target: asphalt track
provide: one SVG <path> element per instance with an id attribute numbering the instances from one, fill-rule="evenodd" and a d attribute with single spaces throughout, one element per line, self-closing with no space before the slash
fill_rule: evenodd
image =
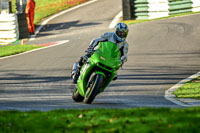
<path id="1" fill-rule="evenodd" d="M 130 30 L 127 40 L 129 44 L 128 62 L 124 65 L 124 69 L 119 71 L 119 77 L 117 81 L 113 81 L 105 91 L 98 96 L 90 106 L 82 103 L 76 103 L 71 99 L 73 85 L 70 76 L 71 69 L 73 62 L 77 61 L 84 52 L 92 39 L 99 36 L 105 32 L 113 30 L 108 28 L 112 20 L 121 10 L 121 0 L 100 0 L 93 3 L 64 14 L 48 22 L 41 30 L 34 41 L 26 42 L 30 44 L 47 44 L 65 40 L 70 41 L 61 45 L 17 56 L 4 59 L 0 59 L 0 109 L 36 110 L 40 110 L 44 111 L 54 109 L 101 108 L 123 108 L 146 107 L 182 107 L 169 101 L 164 98 L 165 91 L 181 80 L 200 71 L 200 26 L 199 22 L 200 18 L 200 14 L 188 16 L 136 24 L 129 26 Z"/>

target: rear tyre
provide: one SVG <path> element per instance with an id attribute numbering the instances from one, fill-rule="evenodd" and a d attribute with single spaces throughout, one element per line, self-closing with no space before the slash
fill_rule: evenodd
<path id="1" fill-rule="evenodd" d="M 84 102 L 87 104 L 91 104 L 98 93 L 102 85 L 103 81 L 103 76 L 99 74 L 94 73 L 91 75 L 86 88 L 87 88 L 87 90 L 85 96 Z"/>
<path id="2" fill-rule="evenodd" d="M 72 98 L 75 102 L 82 102 L 84 99 L 84 97 L 80 95 L 79 91 L 77 90 L 79 89 L 75 89 L 73 93 Z"/>

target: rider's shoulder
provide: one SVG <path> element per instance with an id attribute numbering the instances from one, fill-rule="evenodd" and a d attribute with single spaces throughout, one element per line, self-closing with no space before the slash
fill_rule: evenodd
<path id="1" fill-rule="evenodd" d="M 112 32 L 105 32 L 102 36 L 102 37 L 106 38 L 110 38 L 109 37 L 113 36 L 114 33 Z"/>

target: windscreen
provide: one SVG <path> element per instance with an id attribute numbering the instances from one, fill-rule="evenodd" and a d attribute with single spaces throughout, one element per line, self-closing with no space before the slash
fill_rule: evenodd
<path id="1" fill-rule="evenodd" d="M 106 58 L 120 59 L 120 53 L 119 49 L 117 45 L 111 42 L 100 42 L 98 46 L 98 51 L 100 51 L 100 54 Z"/>

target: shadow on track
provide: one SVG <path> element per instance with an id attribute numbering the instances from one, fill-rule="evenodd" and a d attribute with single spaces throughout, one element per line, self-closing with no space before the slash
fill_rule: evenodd
<path id="1" fill-rule="evenodd" d="M 51 31 L 60 31 L 67 30 L 73 27 L 80 28 L 93 26 L 98 25 L 99 25 L 102 23 L 92 22 L 81 23 L 81 21 L 77 20 L 78 21 L 66 22 L 61 23 L 49 24 L 45 25 L 40 31 L 40 34 L 37 35 L 37 37 L 41 37 L 51 35 L 53 34 L 47 32 Z M 41 26 L 39 25 L 35 26 L 37 27 Z"/>

